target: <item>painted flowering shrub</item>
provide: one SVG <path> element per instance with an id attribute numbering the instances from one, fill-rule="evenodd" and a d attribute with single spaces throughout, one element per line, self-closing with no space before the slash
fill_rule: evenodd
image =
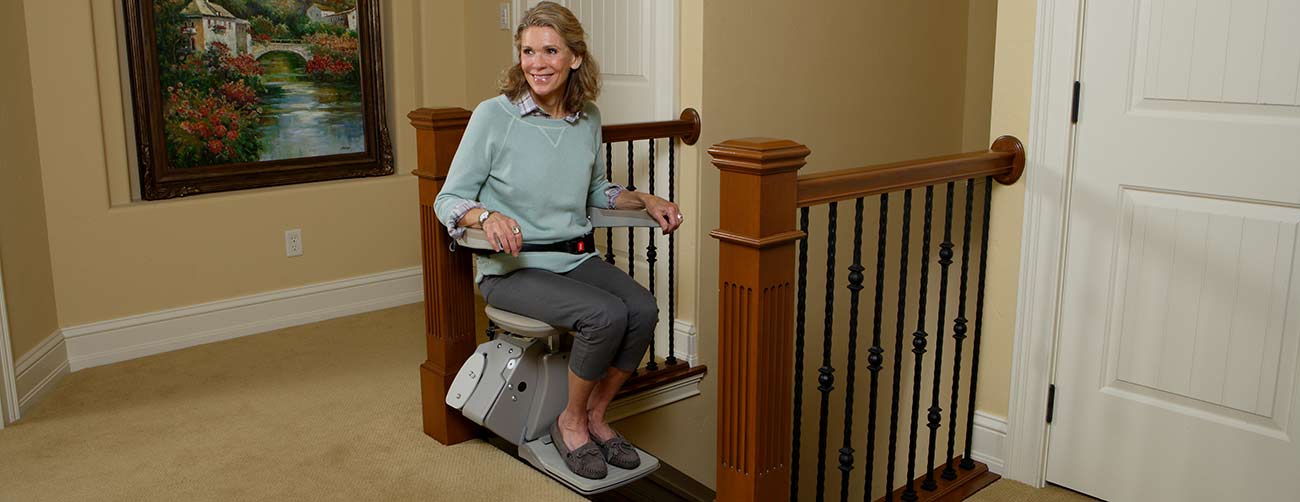
<path id="1" fill-rule="evenodd" d="M 261 80 L 262 68 L 250 55 L 233 56 L 223 44 L 215 44 L 207 50 L 185 59 L 170 75 L 165 89 L 164 132 L 169 157 L 177 168 L 257 161 L 261 152 L 261 136 L 258 126 L 262 110 L 259 105 L 260 97 L 271 93 Z"/>
<path id="2" fill-rule="evenodd" d="M 359 77 L 358 67 L 359 57 L 357 37 L 351 34 L 316 33 L 303 39 L 309 44 L 313 56 L 307 63 L 307 71 L 314 78 L 320 80 L 349 81 L 357 81 Z"/>

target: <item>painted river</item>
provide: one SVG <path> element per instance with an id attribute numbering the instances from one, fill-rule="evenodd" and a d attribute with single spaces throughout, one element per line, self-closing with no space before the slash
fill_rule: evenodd
<path id="1" fill-rule="evenodd" d="M 314 81 L 305 73 L 305 62 L 298 55 L 285 52 L 272 52 L 259 59 L 264 70 L 263 81 L 268 87 L 280 89 L 280 93 L 262 99 L 263 114 L 261 124 L 264 148 L 260 161 L 364 152 L 364 135 L 361 90 L 356 83 Z"/>

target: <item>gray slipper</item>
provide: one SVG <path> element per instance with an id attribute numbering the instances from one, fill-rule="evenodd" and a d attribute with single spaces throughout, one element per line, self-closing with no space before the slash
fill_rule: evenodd
<path id="1" fill-rule="evenodd" d="M 595 443 L 590 441 L 570 452 L 564 442 L 562 434 L 559 428 L 557 419 L 550 428 L 550 433 L 553 443 L 569 470 L 580 476 L 589 479 L 602 479 L 606 477 L 608 471 L 608 467 L 603 457 L 602 451 Z"/>
<path id="2" fill-rule="evenodd" d="M 617 467 L 628 470 L 635 469 L 640 466 L 640 458 L 635 448 L 622 435 L 615 431 L 615 436 L 606 442 L 601 442 L 593 433 L 591 436 L 592 440 L 601 451 L 604 459 L 608 464 Z"/>

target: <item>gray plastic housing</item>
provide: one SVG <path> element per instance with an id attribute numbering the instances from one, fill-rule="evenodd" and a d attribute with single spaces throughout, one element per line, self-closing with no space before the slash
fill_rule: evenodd
<path id="1" fill-rule="evenodd" d="M 547 435 L 551 424 L 564 408 L 567 398 L 568 352 L 547 353 L 546 343 L 504 334 L 496 339 L 479 345 L 474 354 L 486 360 L 477 384 L 460 410 L 468 419 L 485 427 L 515 445 Z"/>
<path id="2" fill-rule="evenodd" d="M 473 422 L 487 426 L 487 416 L 497 401 L 498 397 L 527 349 L 534 345 L 534 340 L 517 338 L 508 336 L 500 336 L 496 339 L 477 346 L 476 352 L 484 355 L 486 360 L 480 380 L 462 409 L 462 413 Z"/>

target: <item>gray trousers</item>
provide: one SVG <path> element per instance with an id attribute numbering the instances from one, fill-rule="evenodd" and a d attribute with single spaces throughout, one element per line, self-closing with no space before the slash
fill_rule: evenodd
<path id="1" fill-rule="evenodd" d="M 651 341 L 658 318 L 658 309 L 654 296 L 624 272 L 594 256 L 573 270 L 560 274 L 540 269 L 520 269 L 502 276 L 484 276 L 478 285 L 487 303 L 495 307 L 542 321 L 554 326 L 572 329 L 576 334 L 570 357 L 570 369 L 579 377 L 589 381 L 602 379 L 610 366 L 629 372 L 637 368 Z"/>

